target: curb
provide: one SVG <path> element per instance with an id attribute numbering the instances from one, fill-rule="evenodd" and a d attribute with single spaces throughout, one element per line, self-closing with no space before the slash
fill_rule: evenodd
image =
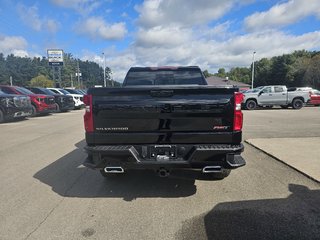
<path id="1" fill-rule="evenodd" d="M 316 179 L 313 177 L 309 175 L 297 168 L 296 168 L 289 164 L 277 157 L 262 149 L 256 146 L 252 143 L 248 142 L 248 140 L 245 140 L 245 144 L 246 143 L 251 146 L 259 150 L 267 155 L 284 164 L 292 169 L 293 169 L 298 172 L 302 174 L 308 178 L 318 183 L 320 183 L 320 180 Z"/>

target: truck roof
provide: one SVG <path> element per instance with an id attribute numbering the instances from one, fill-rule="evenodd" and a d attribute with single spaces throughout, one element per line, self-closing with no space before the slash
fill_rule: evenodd
<path id="1" fill-rule="evenodd" d="M 197 66 L 158 66 L 156 67 L 131 67 L 130 70 L 171 70 L 188 69 L 199 69 L 199 70 L 201 69 Z"/>

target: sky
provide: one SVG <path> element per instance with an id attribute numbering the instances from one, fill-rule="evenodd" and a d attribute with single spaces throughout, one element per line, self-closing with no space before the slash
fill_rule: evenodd
<path id="1" fill-rule="evenodd" d="M 122 82 L 127 70 L 133 66 L 181 66 L 196 65 L 213 73 L 220 68 L 224 68 L 228 70 L 233 67 L 249 67 L 253 59 L 253 52 L 255 52 L 255 60 L 284 54 L 303 49 L 313 51 L 320 51 L 320 0 L 285 0 L 281 1 L 265 0 L 114 0 L 27 0 L 20 1 L 8 0 L 0 0 L 0 51 L 5 55 L 12 54 L 23 57 L 46 56 L 47 50 L 56 48 L 61 49 L 77 58 L 96 62 L 102 66 L 105 58 L 106 66 L 111 68 L 115 80 Z"/>

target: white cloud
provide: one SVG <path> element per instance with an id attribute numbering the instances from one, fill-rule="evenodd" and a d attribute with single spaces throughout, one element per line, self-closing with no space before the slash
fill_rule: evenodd
<path id="1" fill-rule="evenodd" d="M 126 12 L 123 12 L 121 15 L 121 17 L 126 18 L 130 17 L 129 16 Z"/>
<path id="2" fill-rule="evenodd" d="M 25 50 L 14 49 L 12 52 L 12 54 L 18 57 L 30 57 L 29 53 Z"/>
<path id="3" fill-rule="evenodd" d="M 307 33 L 300 36 L 289 35 L 279 31 L 272 31 L 263 33 L 253 33 L 240 36 L 232 36 L 226 40 L 194 39 L 186 41 L 177 46 L 168 47 L 166 46 L 154 46 L 156 47 L 131 45 L 128 49 L 121 53 L 111 52 L 107 55 L 106 63 L 114 72 L 114 78 L 119 81 L 122 82 L 128 69 L 133 66 L 153 66 L 176 65 L 184 66 L 191 65 L 199 65 L 203 70 L 207 69 L 211 72 L 215 72 L 222 67 L 229 69 L 233 67 L 246 67 L 250 66 L 252 59 L 252 52 L 256 50 L 256 59 L 267 58 L 292 52 L 295 50 L 320 48 L 320 32 Z M 92 55 L 87 54 L 85 59 L 97 61 L 101 66 L 103 62 L 102 56 Z"/>
<path id="4" fill-rule="evenodd" d="M 271 8 L 267 11 L 263 12 L 257 12 L 252 15 L 245 18 L 245 27 L 250 31 L 259 31 L 264 30 L 268 28 L 279 28 L 284 26 L 293 24 L 298 21 L 308 16 L 313 15 L 320 16 L 320 0 L 307 0 L 309 1 L 301 0 L 291 0 L 280 4 L 277 4 Z"/>
<path id="5" fill-rule="evenodd" d="M 38 8 L 35 6 L 28 7 L 22 4 L 18 4 L 17 9 L 20 18 L 24 24 L 30 27 L 35 31 L 39 31 L 43 30 L 48 31 L 51 33 L 56 33 L 58 29 L 59 25 L 60 24 L 56 21 L 52 19 L 43 18 L 41 19 L 38 12 Z"/>
<path id="6" fill-rule="evenodd" d="M 320 49 L 320 31 L 311 32 L 299 35 L 293 35 L 277 30 L 265 29 L 261 31 L 239 34 L 238 30 L 230 31 L 233 20 L 212 25 L 212 20 L 217 20 L 238 4 L 249 4 L 254 0 L 229 0 L 225 1 L 211 0 L 202 0 L 197 2 L 177 0 L 145 0 L 141 5 L 136 6 L 139 16 L 136 22 L 138 31 L 133 35 L 133 42 L 123 52 L 118 52 L 113 49 L 107 54 L 106 65 L 113 70 L 115 79 L 122 82 L 128 69 L 133 66 L 151 66 L 178 65 L 182 66 L 193 65 L 199 65 L 203 70 L 207 69 L 211 72 L 215 72 L 222 67 L 229 69 L 233 67 L 249 67 L 252 60 L 252 52 L 257 51 L 256 56 L 258 60 L 265 57 L 271 57 L 303 49 Z M 86 60 L 93 60 L 102 65 L 103 61 L 102 56 L 92 53 L 84 55 Z M 92 35 L 92 31 L 97 34 L 99 27 L 92 27 L 91 25 L 101 25 L 100 21 L 92 21 L 100 24 L 89 24 L 91 31 L 89 35 Z M 82 29 L 87 25 L 82 23 Z"/>
<path id="7" fill-rule="evenodd" d="M 59 23 L 57 21 L 50 19 L 49 19 L 45 21 L 44 25 L 46 30 L 50 32 L 51 33 L 55 33 L 57 32 L 59 27 Z"/>
<path id="8" fill-rule="evenodd" d="M 101 1 L 95 0 L 51 0 L 52 3 L 56 5 L 61 7 L 68 8 L 72 9 L 83 15 L 86 15 L 90 13 L 101 5 Z"/>
<path id="9" fill-rule="evenodd" d="M 9 54 L 14 54 L 20 56 L 24 54 L 27 56 L 30 55 L 26 52 L 27 42 L 23 37 L 17 36 L 0 36 L 0 52 L 4 54 L 5 56 Z"/>
<path id="10" fill-rule="evenodd" d="M 120 54 L 115 52 L 111 49 L 110 51 L 105 51 L 106 59 L 106 66 L 112 69 L 113 76 L 112 77 L 116 80 L 120 82 L 122 82 L 129 68 L 133 66 L 137 66 L 138 64 L 135 54 L 126 52 Z M 97 63 L 98 63 L 102 68 L 104 63 L 104 59 L 102 55 L 98 55 L 95 53 L 87 51 L 83 51 L 83 56 L 80 58 L 85 61 L 87 60 L 89 61 L 93 61 Z M 114 54 L 113 56 L 109 55 L 113 53 Z"/>
<path id="11" fill-rule="evenodd" d="M 140 29 L 137 34 L 136 37 L 136 42 L 137 46 L 152 47 L 154 46 L 167 47 L 177 46 L 191 39 L 192 34 L 192 30 L 190 29 L 182 29 L 178 27 L 153 27 L 155 28 L 147 29 Z"/>
<path id="12" fill-rule="evenodd" d="M 145 0 L 142 5 L 137 5 L 136 8 L 140 15 L 139 16 L 138 23 L 142 26 L 147 28 L 164 25 L 172 25 L 187 26 L 201 24 L 206 23 L 212 20 L 216 20 L 228 12 L 235 3 L 240 1 L 232 0 L 227 0 L 223 1 L 219 0 L 200 0 L 196 1 L 174 0 Z"/>
<path id="13" fill-rule="evenodd" d="M 28 26 L 32 28 L 33 30 L 40 31 L 42 27 L 42 22 L 38 14 L 38 8 L 35 6 L 28 7 L 21 4 L 19 4 L 17 9 L 20 17 L 23 22 Z"/>
<path id="14" fill-rule="evenodd" d="M 38 57 L 42 57 L 42 55 L 36 52 L 28 50 L 28 44 L 25 38 L 24 38 L 20 36 L 10 36 L 0 35 L 0 54 L 1 52 L 5 56 L 12 54 L 19 57 L 31 57 L 29 58 Z"/>
<path id="15" fill-rule="evenodd" d="M 101 17 L 90 17 L 83 21 L 78 23 L 75 28 L 75 32 L 87 36 L 87 35 L 93 39 L 115 40 L 122 39 L 125 35 L 127 33 L 127 29 L 126 28 L 125 23 L 122 22 L 111 24 L 106 23 Z"/>

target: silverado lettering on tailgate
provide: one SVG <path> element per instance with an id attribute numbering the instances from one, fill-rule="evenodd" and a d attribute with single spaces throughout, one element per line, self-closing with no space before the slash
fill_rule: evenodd
<path id="1" fill-rule="evenodd" d="M 98 131 L 127 131 L 130 129 L 127 127 L 100 127 L 95 129 Z"/>

